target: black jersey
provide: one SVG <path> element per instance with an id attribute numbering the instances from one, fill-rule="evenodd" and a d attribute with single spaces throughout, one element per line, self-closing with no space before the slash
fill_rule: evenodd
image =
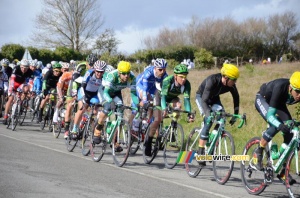
<path id="1" fill-rule="evenodd" d="M 16 66 L 13 71 L 12 74 L 13 78 L 14 76 L 14 81 L 18 83 L 18 84 L 22 84 L 29 81 L 30 79 L 33 80 L 34 78 L 34 76 L 33 71 L 28 68 L 28 69 L 24 74 L 21 70 L 21 67 L 20 66 Z"/>
<path id="2" fill-rule="evenodd" d="M 48 90 L 52 88 L 56 88 L 57 84 L 57 81 L 58 83 L 60 76 L 61 78 L 62 73 L 61 72 L 59 76 L 55 76 L 53 73 L 53 70 L 51 69 L 49 70 L 48 70 L 44 77 L 43 84 L 43 89 L 47 89 Z M 44 87 L 44 83 L 45 85 L 47 87 Z"/>

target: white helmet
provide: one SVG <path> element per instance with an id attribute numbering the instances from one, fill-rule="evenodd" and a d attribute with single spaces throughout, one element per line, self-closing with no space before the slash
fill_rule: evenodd
<path id="1" fill-rule="evenodd" d="M 43 64 L 42 61 L 38 61 L 37 64 L 37 68 L 40 69 L 38 68 L 43 68 Z"/>
<path id="2" fill-rule="evenodd" d="M 49 70 L 52 66 L 49 62 L 46 66 Z"/>
<path id="3" fill-rule="evenodd" d="M 29 67 L 29 61 L 27 59 L 23 59 L 20 61 L 20 65 L 23 65 L 25 67 Z"/>
<path id="4" fill-rule="evenodd" d="M 105 71 L 106 65 L 107 65 L 105 61 L 102 61 L 98 60 L 94 63 L 93 68 L 97 71 Z"/>
<path id="5" fill-rule="evenodd" d="M 66 62 L 62 62 L 62 64 L 61 64 L 63 69 L 69 69 L 70 64 Z"/>
<path id="6" fill-rule="evenodd" d="M 58 62 L 56 61 L 51 61 L 51 64 L 52 66 Z"/>

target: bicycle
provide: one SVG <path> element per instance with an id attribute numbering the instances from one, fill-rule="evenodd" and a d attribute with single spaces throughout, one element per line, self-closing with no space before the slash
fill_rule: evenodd
<path id="1" fill-rule="evenodd" d="M 151 106 L 144 108 L 139 108 L 139 110 L 135 118 L 140 120 L 139 123 L 139 127 L 138 125 L 137 131 L 131 130 L 131 145 L 130 154 L 132 155 L 136 154 L 136 153 L 139 149 L 143 149 L 143 145 L 142 144 L 144 141 L 146 130 L 151 121 L 150 117 L 148 120 L 147 116 L 148 110 L 153 107 Z"/>
<path id="2" fill-rule="evenodd" d="M 26 116 L 28 104 L 27 93 L 23 93 L 23 91 L 21 90 L 17 90 L 16 94 L 14 96 L 14 101 L 12 107 L 10 111 L 11 112 L 8 119 L 7 130 L 10 126 L 11 123 L 12 125 L 12 130 L 15 131 L 17 124 L 22 125 Z"/>
<path id="3" fill-rule="evenodd" d="M 52 89 L 50 92 L 50 94 L 49 101 L 47 102 L 43 111 L 43 118 L 41 122 L 40 123 L 40 129 L 43 130 L 44 130 L 45 126 L 48 126 L 51 133 L 52 129 L 52 123 L 54 112 L 55 104 L 56 100 L 56 96 L 57 94 L 55 89 Z"/>
<path id="4" fill-rule="evenodd" d="M 53 131 L 54 138 L 58 138 L 60 134 L 62 129 L 64 128 L 65 122 L 64 117 L 65 119 L 65 114 L 66 110 L 65 105 L 66 105 L 64 101 L 62 105 L 59 109 L 58 112 L 57 124 L 53 124 L 52 129 L 52 133 Z M 66 98 L 65 96 L 64 98 Z"/>
<path id="5" fill-rule="evenodd" d="M 217 110 L 211 113 L 214 117 L 214 125 L 213 130 L 209 134 L 209 139 L 205 146 L 205 150 L 207 155 L 223 156 L 234 155 L 235 153 L 235 147 L 234 140 L 232 136 L 229 132 L 225 130 L 226 120 L 229 117 L 239 119 L 240 121 L 238 128 L 242 127 L 246 121 L 246 115 L 234 114 L 226 113 L 225 111 Z M 229 179 L 233 170 L 234 165 L 234 161 L 223 160 L 217 161 L 212 159 L 213 170 L 215 179 L 217 183 L 222 185 L 226 183 Z M 198 144 L 200 137 L 203 125 L 202 123 L 202 127 L 195 127 L 190 133 L 186 145 L 186 151 L 193 151 L 192 155 L 197 156 Z M 195 160 L 190 161 L 185 161 L 185 168 L 188 175 L 193 178 L 199 175 L 203 167 Z"/>
<path id="6" fill-rule="evenodd" d="M 258 195 L 264 191 L 266 187 L 272 184 L 274 179 L 274 173 L 279 174 L 279 179 L 286 187 L 289 197 L 300 197 L 300 188 L 299 171 L 300 167 L 299 162 L 299 149 L 300 144 L 299 129 L 300 123 L 294 120 L 287 123 L 291 129 L 291 133 L 293 133 L 293 137 L 290 142 L 281 154 L 276 164 L 271 154 L 276 151 L 272 151 L 272 141 L 270 141 L 264 150 L 263 155 L 262 164 L 263 162 L 263 170 L 261 171 L 256 169 L 256 168 L 253 164 L 254 160 L 252 156 L 254 151 L 259 145 L 261 138 L 257 137 L 253 137 L 247 142 L 245 147 L 243 151 L 243 155 L 250 155 L 250 161 L 241 161 L 241 175 L 243 183 L 245 188 L 249 194 Z M 284 175 L 283 179 L 281 178 L 281 174 Z"/>
<path id="7" fill-rule="evenodd" d="M 41 94 L 38 95 L 34 95 L 37 96 L 33 98 L 35 99 L 32 98 L 33 102 L 33 106 L 32 110 L 33 110 L 31 114 L 32 117 L 31 118 L 32 123 L 37 116 L 39 111 L 41 100 L 42 102 L 42 98 Z"/>
<path id="8" fill-rule="evenodd" d="M 130 148 L 131 142 L 131 138 L 130 127 L 128 121 L 123 118 L 125 108 L 126 109 L 132 109 L 131 107 L 120 104 L 116 104 L 116 108 L 109 114 L 103 128 L 101 136 L 102 139 L 100 144 L 96 144 L 92 141 L 90 145 L 90 151 L 93 161 L 98 162 L 101 160 L 106 151 L 106 147 L 110 144 L 112 151 L 113 160 L 116 166 L 121 167 L 125 164 L 129 155 Z M 110 119 L 112 113 L 116 116 L 116 119 L 112 121 Z M 94 133 L 91 133 L 91 139 L 93 141 Z M 121 147 L 120 151 L 118 149 Z"/>
<path id="9" fill-rule="evenodd" d="M 190 112 L 183 110 L 178 109 L 168 106 L 167 115 L 165 118 L 171 118 L 170 124 L 164 128 L 163 125 L 163 120 L 160 124 L 158 129 L 158 133 L 154 135 L 154 137 L 152 141 L 151 156 L 145 155 L 145 147 L 143 150 L 143 159 L 146 164 L 150 164 L 156 156 L 159 150 L 163 150 L 163 154 L 164 162 L 166 168 L 170 169 L 174 168 L 177 164 L 177 159 L 179 155 L 183 148 L 184 140 L 184 131 L 182 126 L 178 122 L 179 116 L 180 118 L 180 113 L 190 113 Z M 147 127 L 145 139 L 144 144 L 145 146 L 146 141 L 149 137 L 150 127 Z"/>

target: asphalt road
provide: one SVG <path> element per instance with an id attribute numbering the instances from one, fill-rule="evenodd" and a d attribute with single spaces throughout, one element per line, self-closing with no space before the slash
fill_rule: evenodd
<path id="1" fill-rule="evenodd" d="M 248 194 L 242 185 L 239 169 L 239 164 L 235 162 L 235 167 L 232 175 L 229 181 L 224 185 L 217 184 L 214 180 L 211 165 L 209 165 L 203 170 L 197 178 L 190 178 L 186 173 L 183 165 L 177 165 L 173 170 L 165 169 L 161 151 L 154 160 L 151 165 L 144 164 L 140 150 L 135 156 L 130 156 L 125 165 L 121 168 L 114 166 L 112 157 L 108 152 L 99 163 L 93 162 L 90 156 L 83 156 L 79 147 L 75 148 L 73 152 L 68 152 L 65 145 L 62 135 L 56 140 L 51 133 L 40 130 L 37 124 L 28 121 L 22 126 L 17 126 L 16 131 L 12 131 L 4 126 L 1 118 L 0 133 L 0 197 L 6 198 L 17 197 L 25 198 L 56 197 L 73 198 L 92 197 L 117 197 L 121 198 L 126 197 L 173 197 L 199 197 L 203 198 L 210 197 L 221 197 L 225 198 L 234 197 L 257 197 Z M 285 197 L 287 196 L 285 187 L 276 180 L 272 185 L 265 190 L 259 197 Z"/>

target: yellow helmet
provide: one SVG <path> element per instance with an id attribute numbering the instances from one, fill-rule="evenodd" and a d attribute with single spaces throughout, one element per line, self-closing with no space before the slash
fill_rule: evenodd
<path id="1" fill-rule="evenodd" d="M 125 61 L 120 61 L 117 68 L 119 72 L 124 73 L 126 73 L 130 72 L 131 68 L 131 64 L 129 62 Z"/>
<path id="2" fill-rule="evenodd" d="M 294 72 L 290 78 L 290 84 L 293 89 L 300 90 L 300 73 L 299 71 L 295 71 L 297 72 Z"/>
<path id="3" fill-rule="evenodd" d="M 237 79 L 239 76 L 239 69 L 237 68 L 238 67 L 232 64 L 223 64 L 223 67 L 221 69 L 221 74 L 228 77 L 232 79 Z"/>

